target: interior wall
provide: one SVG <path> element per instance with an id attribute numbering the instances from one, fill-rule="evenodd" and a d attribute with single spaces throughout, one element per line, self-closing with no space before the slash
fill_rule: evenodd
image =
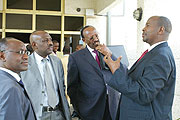
<path id="1" fill-rule="evenodd" d="M 86 1 L 82 0 L 65 0 L 65 14 L 72 14 L 81 15 L 85 15 L 85 10 L 88 9 L 95 9 L 95 0 L 84 0 Z M 82 10 L 80 12 L 76 12 L 78 11 L 75 9 L 79 8 Z"/>
<path id="2" fill-rule="evenodd" d="M 102 13 L 106 12 L 103 10 L 109 7 L 117 1 L 119 0 L 97 0 L 96 5 L 96 6 L 97 13 L 101 13 L 104 12 Z"/>

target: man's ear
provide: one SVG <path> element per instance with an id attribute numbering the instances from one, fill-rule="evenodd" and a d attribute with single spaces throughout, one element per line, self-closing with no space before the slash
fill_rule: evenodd
<path id="1" fill-rule="evenodd" d="M 32 45 L 33 50 L 37 49 L 37 45 L 36 42 L 32 42 L 31 47 Z"/>
<path id="2" fill-rule="evenodd" d="M 7 60 L 5 60 L 5 56 L 4 52 L 0 52 L 0 60 L 4 62 Z"/>
<path id="3" fill-rule="evenodd" d="M 163 34 L 165 31 L 164 25 L 163 27 L 162 25 L 159 29 L 159 34 Z"/>

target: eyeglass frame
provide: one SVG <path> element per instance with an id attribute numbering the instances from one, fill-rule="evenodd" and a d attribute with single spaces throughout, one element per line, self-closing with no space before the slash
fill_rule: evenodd
<path id="1" fill-rule="evenodd" d="M 30 51 L 26 50 L 22 50 L 15 52 L 17 51 L 7 50 L 3 50 L 0 52 L 13 52 L 18 54 L 21 55 L 27 54 L 28 56 L 32 53 Z"/>

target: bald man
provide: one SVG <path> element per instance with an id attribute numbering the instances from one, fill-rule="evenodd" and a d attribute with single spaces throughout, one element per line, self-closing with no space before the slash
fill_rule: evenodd
<path id="1" fill-rule="evenodd" d="M 107 54 L 104 59 L 110 68 L 113 74 L 112 78 L 107 83 L 112 87 L 121 92 L 121 100 L 119 106 L 120 110 L 119 115 L 119 120 L 172 120 L 172 106 L 173 102 L 175 85 L 176 75 L 176 68 L 174 58 L 171 50 L 167 42 L 169 35 L 171 32 L 172 28 L 170 20 L 168 18 L 161 16 L 154 16 L 149 18 L 143 30 L 142 37 L 144 42 L 148 43 L 150 46 L 142 56 L 136 61 L 132 67 L 128 71 L 127 67 L 120 63 L 120 57 L 117 61 L 113 61 Z"/>
<path id="2" fill-rule="evenodd" d="M 71 118 L 68 103 L 66 99 L 65 92 L 64 77 L 64 73 L 62 63 L 60 59 L 54 56 L 50 56 L 53 50 L 53 45 L 51 36 L 46 32 L 44 31 L 34 31 L 30 36 L 30 42 L 34 51 L 29 57 L 29 69 L 26 71 L 21 73 L 21 74 L 25 87 L 35 109 L 36 117 L 40 120 L 71 120 Z"/>
<path id="3" fill-rule="evenodd" d="M 26 49 L 24 43 L 14 38 L 8 38 L 10 37 L 6 38 L 0 39 L 0 120 L 36 120 L 35 115 L 30 101 L 24 88 L 21 80 L 19 74 L 22 71 L 26 71 L 28 68 L 28 55 L 30 54 Z"/>

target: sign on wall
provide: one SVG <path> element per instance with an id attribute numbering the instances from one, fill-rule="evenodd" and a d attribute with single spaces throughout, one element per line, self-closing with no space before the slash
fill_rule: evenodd
<path id="1" fill-rule="evenodd" d="M 3 0 L 0 0 L 0 10 L 3 10 Z"/>

